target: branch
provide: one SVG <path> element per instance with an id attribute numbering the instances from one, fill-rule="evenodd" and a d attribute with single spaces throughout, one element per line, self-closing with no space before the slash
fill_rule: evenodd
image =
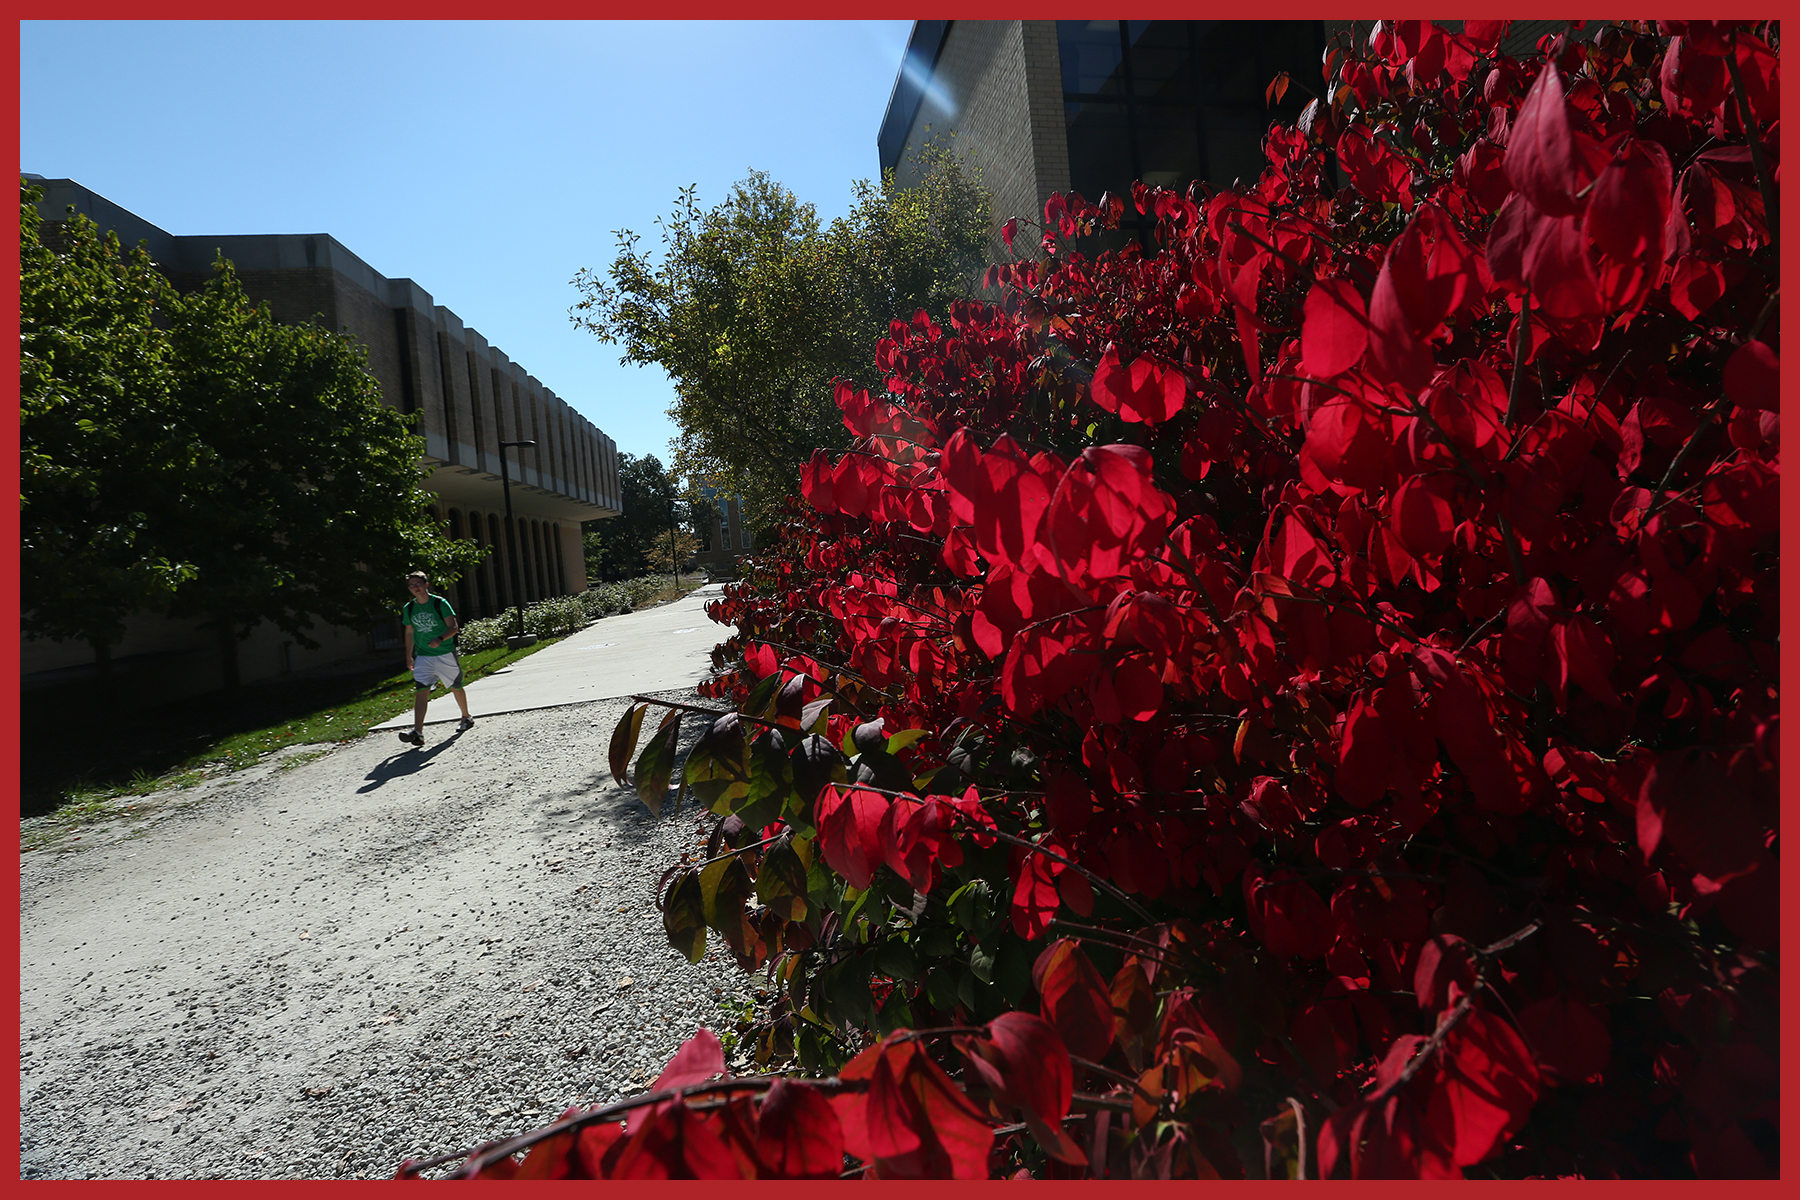
<path id="1" fill-rule="evenodd" d="M 564 1118 L 548 1126 L 469 1152 L 458 1152 L 416 1162 L 409 1160 L 402 1164 L 399 1175 L 404 1178 L 417 1178 L 422 1172 L 464 1158 L 468 1161 L 448 1178 L 472 1179 L 489 1166 L 555 1136 L 623 1116 L 635 1109 L 672 1100 L 686 1101 L 689 1097 L 718 1092 L 764 1092 L 783 1076 L 761 1076 L 742 1079 L 725 1078 L 681 1087 L 660 1089 Z M 866 1081 L 846 1081 L 831 1077 L 823 1080 L 804 1080 L 810 1085 L 828 1094 L 866 1091 Z"/>
<path id="2" fill-rule="evenodd" d="M 1516 426 L 1519 416 L 1521 382 L 1524 377 L 1524 368 L 1530 342 L 1530 327 L 1531 297 L 1528 289 L 1522 296 L 1517 335 L 1515 343 L 1514 364 L 1509 390 L 1507 409 L 1504 415 L 1504 423 L 1509 429 Z"/>
<path id="3" fill-rule="evenodd" d="M 1778 233 L 1779 201 L 1764 157 L 1736 58 L 1736 34 L 1734 29 L 1730 35 L 1729 48 L 1725 57 L 1732 87 L 1765 211 L 1765 222 L 1769 231 L 1771 247 L 1776 248 Z"/>

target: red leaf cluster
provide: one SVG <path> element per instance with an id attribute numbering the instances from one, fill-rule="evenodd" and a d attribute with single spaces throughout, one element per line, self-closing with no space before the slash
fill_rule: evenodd
<path id="1" fill-rule="evenodd" d="M 1037 257 L 989 269 L 987 297 L 895 323 L 875 352 L 880 388 L 838 390 L 853 448 L 808 462 L 790 525 L 712 612 L 736 630 L 706 691 L 764 723 L 743 793 L 719 793 L 722 815 L 774 794 L 770 830 L 816 846 L 830 885 L 809 878 L 803 918 L 756 908 L 786 1007 L 770 1038 L 842 1038 L 847 1055 L 831 1103 L 845 1150 L 876 1176 L 1339 1174 L 1354 1177 L 1769 1175 L 1775 1172 L 1779 702 L 1778 48 L 1773 22 L 1607 23 L 1518 60 L 1498 52 L 1506 23 L 1403 21 L 1327 53 L 1323 94 L 1294 127 L 1270 130 L 1264 175 L 1240 190 L 1133 188 L 1156 242 L 1086 257 L 1082 238 L 1121 219 L 1123 199 L 1052 198 Z M 726 1107 L 643 1119 L 662 1164 L 769 1161 L 760 1141 L 723 1134 Z"/>

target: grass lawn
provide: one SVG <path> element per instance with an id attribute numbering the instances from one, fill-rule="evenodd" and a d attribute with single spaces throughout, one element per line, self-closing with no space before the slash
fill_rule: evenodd
<path id="1" fill-rule="evenodd" d="M 411 673 L 402 670 L 305 677 L 277 684 L 248 685 L 232 696 L 218 693 L 131 713 L 110 714 L 103 703 L 80 715 L 27 704 L 21 722 L 21 818 L 53 816 L 57 824 L 80 824 L 119 797 L 184 786 L 216 774 L 238 770 L 286 747 L 314 744 L 324 747 L 364 736 L 374 726 L 411 709 L 414 691 Z M 518 650 L 494 649 L 463 654 L 465 681 L 471 683 L 558 640 L 548 639 Z"/>

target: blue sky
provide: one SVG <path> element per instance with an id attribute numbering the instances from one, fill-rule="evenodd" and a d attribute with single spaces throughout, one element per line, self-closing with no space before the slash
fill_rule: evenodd
<path id="1" fill-rule="evenodd" d="M 852 180 L 878 176 L 876 136 L 910 30 L 910 21 L 784 22 L 22 22 L 20 26 L 20 170 L 73 179 L 173 234 L 329 233 L 386 277 L 409 277 L 614 438 L 622 451 L 668 458 L 670 382 L 657 368 L 620 367 L 619 352 L 569 323 L 575 271 L 612 262 L 615 230 L 629 228 L 655 244 L 655 217 L 671 211 L 678 188 L 695 183 L 702 203 L 715 203 L 752 168 L 766 170 L 830 220 L 849 209 Z"/>

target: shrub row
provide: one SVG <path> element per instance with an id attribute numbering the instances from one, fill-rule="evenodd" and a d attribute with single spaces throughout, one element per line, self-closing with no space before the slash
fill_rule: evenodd
<path id="1" fill-rule="evenodd" d="M 598 585 L 583 593 L 550 598 L 528 605 L 524 610 L 525 631 L 541 638 L 565 636 L 586 626 L 589 622 L 614 612 L 629 611 L 647 602 L 666 584 L 660 576 L 647 576 L 625 581 Z M 499 615 L 469 622 L 464 625 L 459 638 L 461 651 L 472 652 L 500 647 L 518 627 L 517 609 L 509 608 Z"/>

